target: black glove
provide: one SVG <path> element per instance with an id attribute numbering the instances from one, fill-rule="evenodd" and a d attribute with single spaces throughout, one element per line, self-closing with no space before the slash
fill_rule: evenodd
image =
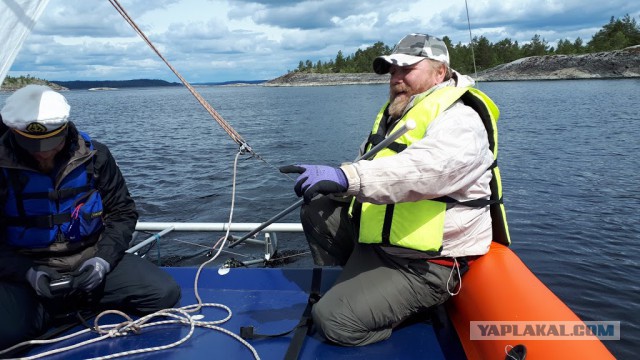
<path id="1" fill-rule="evenodd" d="M 294 188 L 295 193 L 299 196 L 304 196 L 305 203 L 308 204 L 315 195 L 319 193 L 326 195 L 332 193 L 341 193 L 346 191 L 349 185 L 346 177 L 343 171 L 339 168 L 321 165 L 287 165 L 279 168 L 280 172 L 285 173 L 296 173 L 301 174 L 296 180 Z"/>
<path id="2" fill-rule="evenodd" d="M 99 286 L 104 280 L 105 276 L 110 270 L 110 266 L 108 262 L 99 257 L 94 257 L 85 261 L 72 275 L 74 276 L 73 283 L 73 288 L 86 291 L 90 291 Z M 130 275 L 134 276 L 136 275 L 132 274 Z"/>
<path id="3" fill-rule="evenodd" d="M 51 299 L 55 297 L 50 290 L 50 281 L 59 279 L 63 276 L 55 270 L 49 267 L 43 265 L 39 265 L 31 268 L 27 271 L 26 278 L 29 283 L 33 288 L 38 296 L 40 296 Z"/>

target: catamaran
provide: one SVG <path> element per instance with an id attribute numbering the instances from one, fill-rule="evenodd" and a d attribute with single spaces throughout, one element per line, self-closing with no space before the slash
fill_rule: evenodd
<path id="1" fill-rule="evenodd" d="M 283 216 L 299 206 L 298 202 L 262 223 L 219 223 L 180 223 L 138 222 L 136 231 L 154 233 L 148 238 L 134 243 L 128 252 L 143 256 L 143 249 L 159 241 L 168 233 L 185 231 L 223 234 L 224 244 L 212 247 L 216 259 L 222 250 L 246 241 L 258 244 L 264 248 L 263 259 L 232 266 L 206 267 L 208 261 L 197 267 L 163 267 L 181 284 L 183 297 L 178 307 L 137 318 L 115 311 L 93 314 L 92 319 L 54 329 L 40 338 L 1 351 L 0 356 L 20 356 L 26 359 L 46 358 L 51 359 L 83 358 L 108 359 L 120 357 L 170 359 L 189 359 L 213 357 L 271 359 L 357 359 L 541 359 L 564 358 L 605 359 L 613 357 L 596 335 L 588 335 L 577 341 L 551 333 L 570 323 L 587 330 L 591 329 L 531 272 L 515 253 L 502 243 L 494 242 L 489 253 L 475 262 L 464 276 L 464 287 L 446 303 L 403 324 L 385 341 L 362 347 L 343 347 L 330 344 L 314 332 L 309 311 L 315 300 L 332 285 L 341 269 L 336 268 L 264 268 L 277 252 L 277 235 L 287 232 L 302 235 L 302 225 L 295 223 L 277 223 Z M 47 6 L 48 0 L 8 0 L 0 3 L 0 85 L 4 79 L 24 41 Z M 156 52 L 244 152 L 252 152 L 251 148 L 154 48 Z M 116 0 L 108 0 L 149 45 L 154 47 Z"/>

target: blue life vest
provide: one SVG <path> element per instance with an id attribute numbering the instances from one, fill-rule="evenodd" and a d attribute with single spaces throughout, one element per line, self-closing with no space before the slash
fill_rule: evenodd
<path id="1" fill-rule="evenodd" d="M 96 188 L 93 173 L 94 154 L 72 170 L 56 184 L 56 179 L 46 174 L 23 169 L 2 169 L 8 184 L 7 198 L 4 209 L 7 233 L 7 242 L 11 245 L 21 248 L 33 249 L 38 248 L 45 248 L 56 242 L 78 242 L 84 240 L 89 236 L 99 234 L 103 228 L 102 214 L 103 210 L 102 200 L 99 192 Z M 94 150 L 90 138 L 87 134 L 80 132 L 90 150 Z"/>

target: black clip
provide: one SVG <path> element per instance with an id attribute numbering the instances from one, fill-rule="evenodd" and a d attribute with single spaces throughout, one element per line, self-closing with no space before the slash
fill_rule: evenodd
<path id="1" fill-rule="evenodd" d="M 246 327 L 241 327 L 240 330 L 240 335 L 243 339 L 248 340 L 250 340 L 254 338 L 254 328 L 253 326 L 250 326 Z"/>

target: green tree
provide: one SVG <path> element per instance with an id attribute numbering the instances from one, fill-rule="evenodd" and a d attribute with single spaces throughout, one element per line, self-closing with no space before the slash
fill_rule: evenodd
<path id="1" fill-rule="evenodd" d="M 337 55 L 336 56 L 334 68 L 334 72 L 337 73 L 341 72 L 345 67 L 345 65 L 346 65 L 344 56 L 341 50 L 339 50 Z"/>
<path id="2" fill-rule="evenodd" d="M 17 77 L 6 76 L 4 81 L 1 86 L 3 90 L 16 90 L 30 84 L 45 85 L 52 87 L 54 89 L 59 90 L 61 87 L 57 84 L 51 82 L 47 80 L 31 76 L 30 74 L 25 75 Z"/>
<path id="3" fill-rule="evenodd" d="M 571 54 L 575 54 L 576 50 L 573 44 L 567 39 L 562 39 L 558 41 L 556 51 L 555 49 L 556 54 L 564 54 L 566 55 Z"/>
<path id="4" fill-rule="evenodd" d="M 578 38 L 572 43 L 566 39 L 559 40 L 556 48 L 550 47 L 547 41 L 536 33 L 529 43 L 520 46 L 518 42 L 507 38 L 493 44 L 484 36 L 474 38 L 471 43 L 464 45 L 460 42 L 454 45 L 449 37 L 445 36 L 443 40 L 449 49 L 451 68 L 467 74 L 475 72 L 474 64 L 480 70 L 516 60 L 523 57 L 548 55 L 552 53 L 561 54 L 581 54 L 591 51 L 603 51 L 619 49 L 629 46 L 640 44 L 640 29 L 636 20 L 628 15 L 620 19 L 611 18 L 610 22 L 594 35 L 591 41 L 586 46 L 582 39 Z M 341 49 L 335 58 L 325 62 L 318 60 L 314 66 L 308 59 L 306 63 L 300 62 L 296 71 L 312 71 L 321 73 L 338 72 L 349 73 L 372 72 L 371 64 L 377 56 L 390 54 L 392 49 L 380 41 L 365 49 L 358 49 L 352 54 L 345 57 Z"/>
<path id="5" fill-rule="evenodd" d="M 502 64 L 511 62 L 521 57 L 521 51 L 517 41 L 513 42 L 510 38 L 506 38 L 494 44 L 493 48 L 496 58 L 497 64 Z"/>
<path id="6" fill-rule="evenodd" d="M 573 45 L 576 54 L 582 54 L 586 52 L 587 50 L 588 49 L 584 46 L 583 41 L 579 36 L 574 42 Z"/>
<path id="7" fill-rule="evenodd" d="M 496 65 L 496 61 L 495 52 L 493 51 L 491 42 L 484 36 L 480 36 L 480 38 L 475 37 L 473 43 L 475 56 L 476 60 L 476 65 L 478 70 L 482 70 L 487 69 Z"/>
<path id="8" fill-rule="evenodd" d="M 467 45 L 464 45 L 460 42 L 453 47 L 449 49 L 450 57 L 450 66 L 454 69 L 460 72 L 465 73 L 472 73 L 475 71 L 474 66 L 474 59 L 472 53 L 471 47 Z"/>
<path id="9" fill-rule="evenodd" d="M 603 28 L 596 33 L 588 44 L 589 50 L 593 52 L 616 50 L 631 46 L 640 44 L 640 28 L 636 20 L 627 14 L 621 19 L 616 19 L 612 16 L 609 23 L 603 26 Z"/>
<path id="10" fill-rule="evenodd" d="M 548 54 L 549 49 L 548 42 L 544 38 L 539 37 L 541 35 L 535 34 L 530 43 L 523 45 L 522 50 L 523 56 L 527 57 L 532 56 L 540 56 Z"/>

